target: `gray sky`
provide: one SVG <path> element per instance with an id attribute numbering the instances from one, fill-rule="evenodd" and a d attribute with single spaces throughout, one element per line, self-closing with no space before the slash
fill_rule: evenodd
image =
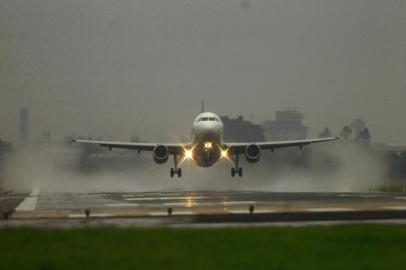
<path id="1" fill-rule="evenodd" d="M 31 115 L 31 132 L 34 137 L 43 131 L 50 130 L 54 138 L 61 138 L 66 134 L 104 135 L 114 139 L 127 140 L 133 133 L 149 140 L 177 140 L 180 135 L 188 134 L 193 119 L 200 110 L 200 100 L 206 100 L 209 110 L 219 114 L 242 115 L 247 117 L 252 113 L 257 123 L 272 117 L 274 111 L 293 106 L 306 113 L 306 124 L 310 126 L 310 135 L 315 136 L 324 126 L 328 126 L 335 132 L 356 117 L 362 117 L 370 128 L 374 140 L 406 144 L 406 2 L 401 0 L 251 0 L 249 8 L 243 9 L 239 0 L 117 0 L 60 0 L 1 0 L 0 6 L 0 138 L 15 140 L 18 128 L 18 107 L 29 107 Z"/>

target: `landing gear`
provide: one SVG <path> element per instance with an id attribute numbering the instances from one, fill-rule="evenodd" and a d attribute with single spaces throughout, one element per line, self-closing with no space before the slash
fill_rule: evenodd
<path id="1" fill-rule="evenodd" d="M 242 168 L 240 168 L 238 164 L 239 162 L 239 155 L 234 155 L 232 159 L 234 161 L 235 167 L 231 168 L 231 176 L 234 177 L 237 173 L 239 177 L 242 177 Z"/>
<path id="2" fill-rule="evenodd" d="M 171 168 L 170 171 L 170 177 L 171 177 L 173 178 L 176 173 L 178 176 L 179 177 L 183 176 L 182 175 L 182 170 L 183 169 L 179 168 L 176 170 L 173 168 Z"/>
<path id="3" fill-rule="evenodd" d="M 180 159 L 181 158 L 176 155 L 174 155 L 174 168 L 171 168 L 170 171 L 170 177 L 173 178 L 176 173 L 179 178 L 182 176 L 182 169 L 180 168 L 178 168 L 178 163 Z"/>
<path id="4" fill-rule="evenodd" d="M 235 177 L 235 176 L 237 173 L 239 177 L 242 177 L 242 168 L 237 168 L 239 169 L 233 168 L 231 170 L 231 176 L 234 177 Z"/>

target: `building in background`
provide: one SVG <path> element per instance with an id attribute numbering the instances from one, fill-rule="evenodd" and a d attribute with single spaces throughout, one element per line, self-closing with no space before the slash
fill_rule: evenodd
<path id="1" fill-rule="evenodd" d="M 259 142 L 265 140 L 263 128 L 259 125 L 255 124 L 250 121 L 244 120 L 242 116 L 233 119 L 226 116 L 222 116 L 221 119 L 224 125 L 224 133 L 223 137 L 224 141 L 229 142 Z"/>
<path id="2" fill-rule="evenodd" d="M 269 140 L 275 141 L 284 140 L 295 140 L 306 139 L 307 135 L 308 127 L 303 125 L 304 114 L 296 110 L 285 110 L 283 111 L 277 111 L 275 114 L 275 120 L 268 120 L 263 122 L 262 126 L 265 132 L 265 137 Z"/>
<path id="3" fill-rule="evenodd" d="M 19 139 L 21 144 L 24 144 L 28 142 L 29 138 L 29 110 L 26 108 L 21 108 L 19 112 Z"/>

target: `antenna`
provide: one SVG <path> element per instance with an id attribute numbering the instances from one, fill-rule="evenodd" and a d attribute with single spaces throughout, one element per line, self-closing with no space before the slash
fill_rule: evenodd
<path id="1" fill-rule="evenodd" d="M 205 111 L 205 103 L 203 100 L 201 103 L 201 112 L 204 113 Z"/>

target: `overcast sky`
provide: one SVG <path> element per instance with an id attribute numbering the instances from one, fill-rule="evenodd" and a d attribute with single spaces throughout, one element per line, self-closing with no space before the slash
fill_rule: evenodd
<path id="1" fill-rule="evenodd" d="M 247 118 L 252 114 L 256 123 L 273 117 L 274 111 L 294 106 L 306 113 L 305 123 L 310 127 L 310 136 L 315 136 L 326 125 L 337 134 L 342 126 L 359 116 L 366 121 L 374 140 L 406 144 L 406 0 L 252 0 L 242 5 L 240 0 L 81 0 L 1 0 L 0 8 L 0 138 L 14 141 L 18 133 L 18 108 L 27 106 L 30 110 L 32 138 L 49 129 L 56 140 L 68 134 L 106 136 L 111 139 L 128 140 L 131 135 L 137 135 L 150 141 L 158 140 L 173 141 L 188 133 L 195 115 L 200 112 L 200 102 L 205 99 L 208 111 L 235 116 L 240 114 Z"/>

